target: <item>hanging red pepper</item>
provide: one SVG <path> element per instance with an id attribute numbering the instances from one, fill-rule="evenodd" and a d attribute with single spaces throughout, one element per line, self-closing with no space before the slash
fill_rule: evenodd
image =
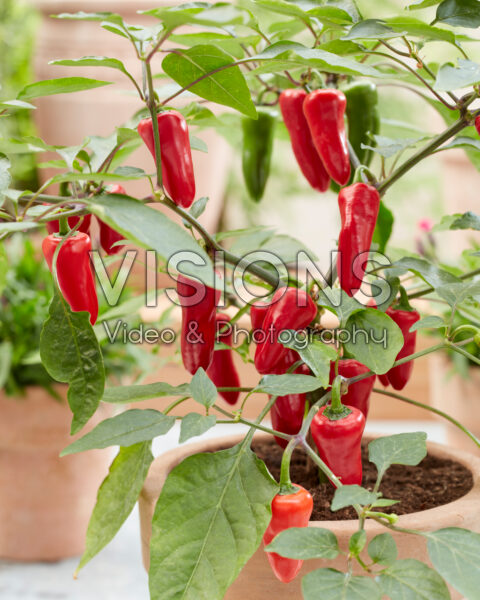
<path id="1" fill-rule="evenodd" d="M 251 306 L 250 313 L 252 328 L 255 331 L 262 329 L 262 327 L 266 314 L 268 311 L 270 304 L 258 301 L 255 304 Z"/>
<path id="2" fill-rule="evenodd" d="M 262 327 L 266 335 L 265 341 L 257 345 L 254 360 L 257 371 L 262 374 L 273 373 L 275 368 L 285 357 L 288 353 L 288 349 L 283 346 L 278 340 L 283 330 L 299 330 L 304 328 L 313 320 L 317 313 L 317 308 L 311 297 L 303 290 L 291 287 L 279 289 L 274 295 L 263 322 Z"/>
<path id="3" fill-rule="evenodd" d="M 338 246 L 339 255 L 337 267 L 341 288 L 351 297 L 360 289 L 365 271 L 365 265 L 368 259 L 368 253 L 370 249 L 379 209 L 380 199 L 377 189 L 370 185 L 363 183 L 356 183 L 343 189 L 339 193 L 338 200 L 341 218 L 341 229 Z"/>
<path id="4" fill-rule="evenodd" d="M 220 291 L 204 285 L 202 282 L 179 275 L 177 282 L 177 290 L 182 310 L 181 350 L 184 367 L 193 375 L 201 367 L 206 371 L 212 361 L 215 343 L 215 310 L 220 298 Z"/>
<path id="5" fill-rule="evenodd" d="M 77 231 L 73 236 L 63 240 L 63 238 L 54 234 L 50 234 L 43 240 L 42 248 L 46 261 L 51 272 L 52 270 L 54 253 L 58 245 L 64 241 L 57 255 L 56 268 L 57 278 L 61 293 L 74 312 L 87 311 L 90 315 L 90 321 L 92 325 L 96 322 L 98 314 L 98 302 L 96 293 L 94 277 L 91 266 L 89 253 L 91 249 L 90 237 L 85 233 Z"/>
<path id="6" fill-rule="evenodd" d="M 396 361 L 415 353 L 416 341 L 416 331 L 410 332 L 412 325 L 420 319 L 419 313 L 415 310 L 400 310 L 389 307 L 385 313 L 401 328 L 404 339 L 404 344 L 396 358 Z M 412 360 L 401 365 L 392 368 L 385 375 L 379 375 L 379 379 L 385 387 L 389 384 L 396 390 L 402 390 L 407 384 L 411 376 L 415 362 Z"/>
<path id="7" fill-rule="evenodd" d="M 336 477 L 340 479 L 342 484 L 347 485 L 357 484 L 361 485 L 362 477 L 361 439 L 365 428 L 365 417 L 360 409 L 342 404 L 340 397 L 340 377 L 337 377 L 332 386 L 332 398 L 330 406 L 322 407 L 315 416 L 312 422 L 310 430 L 320 456 Z"/>
<path id="8" fill-rule="evenodd" d="M 302 424 L 305 412 L 306 394 L 291 394 L 289 395 L 277 397 L 275 402 L 270 411 L 272 426 L 274 430 L 279 431 L 286 434 L 295 435 L 300 431 Z M 275 440 L 280 447 L 284 448 L 287 446 L 288 440 L 275 436 Z"/>
<path id="9" fill-rule="evenodd" d="M 114 244 L 119 241 L 125 239 L 121 234 L 99 219 L 98 218 L 100 233 L 100 243 L 102 248 L 109 256 L 117 253 L 121 250 L 122 246 L 115 246 Z M 107 193 L 113 194 L 126 195 L 126 191 L 121 185 L 115 184 L 110 187 Z"/>
<path id="10" fill-rule="evenodd" d="M 194 171 L 187 123 L 182 114 L 177 111 L 172 110 L 162 112 L 157 116 L 161 156 L 163 184 L 167 193 L 174 203 L 184 208 L 189 208 L 195 199 L 195 184 Z M 151 117 L 141 121 L 138 125 L 138 132 L 156 161 L 153 127 Z"/>
<path id="11" fill-rule="evenodd" d="M 76 226 L 80 219 L 84 218 L 78 230 L 79 231 L 88 235 L 91 223 L 91 214 L 87 214 L 82 217 L 73 216 L 68 218 L 68 224 L 71 230 Z M 46 227 L 49 234 L 59 233 L 59 220 L 52 221 L 46 222 Z"/>
<path id="12" fill-rule="evenodd" d="M 475 127 L 477 131 L 477 132 L 480 136 L 480 115 L 475 118 Z"/>
<path id="13" fill-rule="evenodd" d="M 307 527 L 313 510 L 313 499 L 310 493 L 306 489 L 299 485 L 293 484 L 291 493 L 281 494 L 277 494 L 272 501 L 272 517 L 269 525 L 263 537 L 263 542 L 265 546 L 271 543 L 275 537 L 283 531 L 292 527 Z M 303 563 L 302 560 L 291 559 L 282 557 L 275 553 L 267 552 L 268 560 L 276 577 L 283 583 L 288 583 L 294 579 L 300 570 Z"/>
<path id="14" fill-rule="evenodd" d="M 240 379 L 233 360 L 232 350 L 224 349 L 214 350 L 212 361 L 206 373 L 217 387 L 240 387 Z M 216 315 L 216 323 L 217 341 L 232 347 L 232 334 L 229 316 L 221 313 Z M 231 405 L 235 405 L 239 399 L 240 392 L 236 391 L 231 391 L 227 392 L 219 392 L 225 401 Z M 221 329 L 225 329 L 224 333 Z"/>
<path id="15" fill-rule="evenodd" d="M 343 404 L 361 410 L 366 420 L 368 415 L 370 397 L 375 381 L 375 374 L 371 376 L 355 383 L 349 385 L 347 393 L 342 398 Z M 353 359 L 345 359 L 339 361 L 338 370 L 338 374 L 346 378 L 349 378 L 369 372 L 369 369 L 361 363 Z M 330 383 L 332 384 L 335 378 L 335 363 L 331 362 Z"/>
<path id="16" fill-rule="evenodd" d="M 279 102 L 284 122 L 290 136 L 292 148 L 298 164 L 303 174 L 312 188 L 324 193 L 328 188 L 330 184 L 330 178 L 316 149 L 313 142 L 308 123 L 303 111 L 303 105 L 308 93 L 302 89 L 287 89 L 280 94 Z"/>
<path id="17" fill-rule="evenodd" d="M 329 88 L 316 90 L 309 94 L 305 100 L 303 106 L 304 113 L 307 121 L 315 147 L 327 172 L 334 181 L 340 185 L 345 185 L 349 181 L 351 169 L 344 118 L 346 107 L 346 97 L 340 90 Z"/>

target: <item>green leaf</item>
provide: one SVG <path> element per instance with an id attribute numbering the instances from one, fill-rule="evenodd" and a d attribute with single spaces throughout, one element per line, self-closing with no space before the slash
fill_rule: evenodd
<path id="1" fill-rule="evenodd" d="M 436 329 L 441 328 L 446 326 L 445 320 L 437 316 L 431 315 L 421 319 L 412 325 L 410 329 L 411 332 L 416 331 L 420 329 Z"/>
<path id="2" fill-rule="evenodd" d="M 201 366 L 196 372 L 191 381 L 190 385 L 190 389 L 193 399 L 207 408 L 211 407 L 216 402 L 217 396 L 217 389 L 216 387 L 207 375 L 204 369 Z"/>
<path id="3" fill-rule="evenodd" d="M 376 244 L 378 245 L 378 252 L 384 253 L 388 242 L 391 236 L 393 230 L 394 218 L 393 212 L 387 207 L 383 201 L 380 201 L 380 204 L 378 216 L 372 240 Z"/>
<path id="4" fill-rule="evenodd" d="M 420 561 L 411 559 L 397 561 L 378 576 L 378 581 L 384 593 L 392 600 L 450 600 L 450 594 L 445 583 L 438 573 Z"/>
<path id="5" fill-rule="evenodd" d="M 444 41 L 456 46 L 457 43 L 455 35 L 452 31 L 430 25 L 416 18 L 405 16 L 400 16 L 398 17 L 389 18 L 385 21 L 394 31 L 405 33 L 410 36 L 422 38 L 422 40 L 439 41 Z"/>
<path id="6" fill-rule="evenodd" d="M 324 528 L 310 527 L 306 527 L 300 528 L 292 527 L 281 532 L 269 545 L 265 547 L 265 552 L 274 552 L 284 557 L 301 560 L 316 559 L 320 558 L 327 559 L 335 559 L 340 552 L 337 539 L 334 533 Z"/>
<path id="7" fill-rule="evenodd" d="M 367 490 L 356 484 L 351 485 L 344 485 L 336 489 L 331 506 L 331 510 L 334 512 L 346 507 L 358 504 L 365 506 L 369 505 L 377 499 L 377 494 Z"/>
<path id="8" fill-rule="evenodd" d="M 308 342 L 307 335 L 300 339 L 297 332 L 291 330 L 291 336 L 288 342 L 283 344 L 284 346 L 295 350 L 299 353 L 301 358 L 308 366 L 319 380 L 320 384 L 325 387 L 329 385 L 330 367 L 330 362 L 337 359 L 337 352 L 334 347 L 315 340 Z"/>
<path id="9" fill-rule="evenodd" d="M 438 287 L 436 291 L 439 296 L 447 301 L 451 307 L 455 308 L 459 304 L 469 298 L 480 296 L 480 282 L 470 281 L 461 281 L 463 282 L 450 284 Z"/>
<path id="10" fill-rule="evenodd" d="M 400 329 L 392 319 L 384 313 L 373 308 L 367 308 L 351 315 L 346 324 L 345 328 L 349 335 L 345 340 L 344 347 L 348 354 L 366 366 L 375 373 L 380 374 L 386 373 L 392 366 L 404 343 L 403 336 Z"/>
<path id="11" fill-rule="evenodd" d="M 408 10 L 416 10 L 425 8 L 439 4 L 444 0 L 417 0 L 407 7 Z"/>
<path id="12" fill-rule="evenodd" d="M 478 558 L 480 554 L 480 534 L 464 529 L 452 527 L 438 530 L 427 534 L 428 542 L 428 553 L 434 567 L 440 575 L 466 598 L 473 599 L 477 597 L 480 586 L 480 568 Z"/>
<path id="13" fill-rule="evenodd" d="M 463 214 L 458 213 L 453 215 L 444 216 L 439 224 L 434 227 L 433 231 L 452 230 L 462 230 L 471 229 L 476 231 L 480 231 L 480 216 L 470 211 Z"/>
<path id="14" fill-rule="evenodd" d="M 350 30 L 346 36 L 342 37 L 343 40 L 372 39 L 387 39 L 401 36 L 402 34 L 394 31 L 391 27 L 387 26 L 384 21 L 377 19 L 367 19 L 354 25 Z"/>
<path id="15" fill-rule="evenodd" d="M 278 264 L 295 262 L 301 252 L 307 254 L 310 261 L 315 261 L 319 258 L 305 244 L 291 236 L 279 234 L 280 235 L 271 236 L 264 242 L 260 245 L 260 250 L 265 250 L 275 255 L 270 258 L 273 265 L 276 262 L 275 257 L 279 258 Z"/>
<path id="16" fill-rule="evenodd" d="M 391 465 L 396 464 L 414 466 L 418 465 L 427 455 L 427 448 L 426 443 L 427 435 L 423 432 L 415 432 L 413 433 L 404 433 L 378 438 L 370 442 L 368 446 L 369 450 L 369 461 L 376 465 L 379 475 L 382 476 Z"/>
<path id="17" fill-rule="evenodd" d="M 374 135 L 375 142 L 374 146 L 361 143 L 362 148 L 371 150 L 384 157 L 385 158 L 390 158 L 408 148 L 414 147 L 417 143 L 425 138 L 425 136 L 417 138 L 403 138 L 395 139 L 384 136 Z"/>
<path id="18" fill-rule="evenodd" d="M 480 26 L 480 2 L 477 0 L 444 0 L 438 7 L 437 9 L 435 22 L 446 23 L 450 25 L 471 28 L 476 28 Z"/>
<path id="19" fill-rule="evenodd" d="M 99 67 L 116 69 L 131 77 L 124 65 L 119 59 L 102 56 L 85 56 L 85 57 L 74 59 L 60 59 L 51 61 L 47 64 L 53 65 L 68 66 L 76 67 L 74 66 L 83 67 Z"/>
<path id="20" fill-rule="evenodd" d="M 3 388 L 10 374 L 10 370 L 12 361 L 13 353 L 13 348 L 11 342 L 7 341 L 0 342 L 0 389 Z"/>
<path id="21" fill-rule="evenodd" d="M 27 100 L 47 96 L 88 90 L 109 85 L 113 82 L 103 81 L 81 77 L 70 77 L 40 81 L 26 86 L 18 95 L 18 100 Z"/>
<path id="22" fill-rule="evenodd" d="M 19 221 L 17 222 L 8 222 L 0 223 L 0 234 L 8 233 L 15 233 L 15 232 L 31 230 L 39 228 L 43 225 L 37 222 L 26 221 L 24 222 Z"/>
<path id="23" fill-rule="evenodd" d="M 72 312 L 68 303 L 56 292 L 49 307 L 49 316 L 42 329 L 40 340 L 40 353 L 42 362 L 49 375 L 57 381 L 70 384 L 67 395 L 68 402 L 73 414 L 71 429 L 72 435 L 79 431 L 96 411 L 104 391 L 105 375 L 102 354 L 87 312 Z"/>
<path id="24" fill-rule="evenodd" d="M 333 569 L 324 568 L 315 570 L 307 574 L 302 580 L 302 590 L 304 600 L 323 600 L 381 600 L 382 594 L 380 589 L 372 578 L 361 576 L 352 576 L 346 573 L 342 573 Z"/>
<path id="25" fill-rule="evenodd" d="M 138 402 L 149 399 L 167 396 L 191 396 L 190 388 L 188 384 L 182 384 L 178 386 L 173 386 L 164 382 L 157 382 L 150 384 L 111 387 L 105 389 L 102 401 L 110 403 L 126 404 L 134 402 Z"/>
<path id="26" fill-rule="evenodd" d="M 168 433 L 175 423 L 175 417 L 166 415 L 159 411 L 152 409 L 131 409 L 111 418 L 106 419 L 97 425 L 93 430 L 71 444 L 62 451 L 61 456 L 77 453 L 92 449 L 100 449 L 117 445 L 127 447 L 142 442 L 151 440 L 156 437 Z"/>
<path id="27" fill-rule="evenodd" d="M 139 13 L 153 16 L 161 20 L 163 25 L 166 30 L 172 30 L 182 25 L 191 25 L 196 24 L 216 27 L 234 24 L 247 24 L 251 17 L 248 12 L 242 10 L 228 3 L 220 2 L 212 4 L 198 1 L 169 7 L 156 8 L 144 11 L 139 11 Z"/>
<path id="28" fill-rule="evenodd" d="M 344 291 L 339 288 L 326 288 L 320 290 L 318 304 L 323 307 L 336 314 L 339 319 L 341 326 L 344 327 L 350 316 L 356 312 L 362 310 L 366 307 L 356 299 L 347 295 Z"/>
<path id="29" fill-rule="evenodd" d="M 11 182 L 11 177 L 10 172 L 11 164 L 9 159 L 5 155 L 0 153 L 0 194 L 10 186 Z"/>
<path id="30" fill-rule="evenodd" d="M 296 374 L 286 374 L 282 375 L 264 375 L 255 389 L 255 391 L 269 394 L 273 396 L 281 396 L 298 393 L 305 393 L 319 389 L 322 385 L 320 380 L 312 376 Z"/>
<path id="31" fill-rule="evenodd" d="M 0 242 L 0 295 L 2 295 L 4 289 L 7 281 L 8 263 L 8 258 L 6 250 L 4 243 Z"/>
<path id="32" fill-rule="evenodd" d="M 441 66 L 438 72 L 434 87 L 438 91 L 452 91 L 478 83 L 480 80 L 480 64 L 464 59 L 458 59 L 458 69 L 448 63 Z M 480 11 L 480 2 L 478 2 L 479 9 Z"/>
<path id="33" fill-rule="evenodd" d="M 83 11 L 79 11 L 75 13 L 62 13 L 55 15 L 51 15 L 53 18 L 67 20 L 97 21 L 101 21 L 122 22 L 121 16 L 115 13 L 107 12 L 102 12 L 88 13 Z"/>
<path id="34" fill-rule="evenodd" d="M 460 282 L 461 280 L 450 273 L 442 269 L 423 259 L 412 257 L 405 257 L 391 264 L 392 267 L 404 269 L 411 271 L 421 278 L 427 283 L 434 288 L 447 284 Z"/>
<path id="35" fill-rule="evenodd" d="M 143 442 L 126 448 L 122 447 L 110 467 L 109 473 L 98 490 L 97 500 L 90 519 L 86 536 L 86 547 L 78 566 L 77 572 L 84 566 L 111 541 L 134 508 L 153 459 L 150 442 Z"/>
<path id="36" fill-rule="evenodd" d="M 195 599 L 221 600 L 241 569 L 259 546 L 264 532 L 271 518 L 271 501 L 278 488 L 265 466 L 249 448 L 247 440 L 233 447 L 219 452 L 198 454 L 187 458 L 170 472 L 156 506 L 152 524 L 151 555 L 149 578 L 151 600 L 179 597 Z"/>
<path id="37" fill-rule="evenodd" d="M 219 104 L 225 105 L 235 109 L 249 117 L 256 118 L 256 109 L 251 98 L 250 92 L 239 66 L 233 66 L 217 72 L 190 87 L 189 91 L 201 97 Z M 179 54 L 170 54 L 163 60 L 162 69 L 174 80 L 184 88 L 199 78 L 232 63 L 232 57 L 219 48 L 213 45 L 198 45 Z"/>
<path id="38" fill-rule="evenodd" d="M 365 546 L 367 541 L 367 535 L 365 529 L 360 529 L 354 533 L 351 537 L 349 541 L 349 551 L 351 555 L 357 556 L 361 553 Z"/>
<path id="39" fill-rule="evenodd" d="M 201 435 L 216 425 L 216 415 L 203 415 L 196 413 L 189 413 L 181 419 L 181 428 L 180 432 L 179 443 L 182 443 L 193 437 Z"/>
<path id="40" fill-rule="evenodd" d="M 396 543 L 392 535 L 388 533 L 383 533 L 375 536 L 368 545 L 368 553 L 373 562 L 379 564 L 388 566 L 394 563 L 397 559 L 398 551 Z"/>
<path id="41" fill-rule="evenodd" d="M 22 101 L 13 99 L 15 100 L 8 100 L 0 102 L 0 107 L 5 108 L 31 109 L 35 110 L 36 108 L 35 106 L 27 102 Z"/>
<path id="42" fill-rule="evenodd" d="M 191 275 L 199 279 L 206 285 L 213 286 L 214 280 L 212 263 L 205 251 L 200 247 L 187 231 L 172 221 L 163 213 L 147 206 L 132 198 L 110 194 L 108 195 L 95 197 L 89 201 L 89 207 L 92 213 L 119 232 L 125 237 L 143 248 L 155 250 L 162 259 L 166 261 L 178 252 L 189 252 L 196 255 L 196 258 L 203 264 L 194 264 L 186 259 L 182 264 L 182 269 L 185 275 Z"/>

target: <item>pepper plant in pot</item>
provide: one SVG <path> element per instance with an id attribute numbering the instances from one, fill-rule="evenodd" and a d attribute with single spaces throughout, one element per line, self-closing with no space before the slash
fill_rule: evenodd
<path id="1" fill-rule="evenodd" d="M 362 442 L 372 388 L 405 402 L 413 364 L 427 354 L 449 350 L 479 361 L 465 349 L 476 334 L 460 342 L 450 324 L 464 302 L 475 302 L 480 290 L 476 270 L 453 273 L 423 257 L 389 248 L 396 207 L 389 205 L 389 190 L 400 178 L 414 177 L 413 167 L 436 152 L 462 146 L 478 166 L 479 73 L 469 32 L 480 24 L 480 2 L 454 0 L 414 2 L 379 20 L 381 4 L 338 1 L 297 3 L 282 0 L 231 3 L 193 3 L 148 10 L 152 26 L 129 25 L 116 13 L 61 14 L 57 18 L 94 20 L 132 46 L 142 68 L 138 78 L 112 56 L 54 60 L 63 66 L 103 67 L 121 70 L 139 99 L 138 114 L 101 142 L 94 136 L 75 148 L 53 147 L 43 140 L 3 140 L 1 234 L 38 229 L 48 222 L 50 233 L 41 244 L 56 287 L 41 337 L 40 350 L 43 365 L 52 378 L 68 383 L 73 434 L 81 432 L 101 403 L 131 403 L 150 398 L 169 398 L 161 410 L 133 408 L 102 422 L 63 450 L 65 456 L 114 445 L 121 446 L 99 491 L 79 569 L 110 541 L 135 505 L 153 461 L 151 442 L 180 423 L 180 442 L 205 433 L 216 425 L 236 423 L 249 427 L 246 436 L 183 448 L 152 469 L 142 493 L 142 521 L 151 523 L 151 539 L 147 548 L 151 598 L 238 598 L 246 595 L 235 579 L 260 563 L 258 579 L 249 577 L 251 597 L 264 597 L 266 583 L 279 597 L 328 598 L 477 598 L 480 579 L 478 518 L 479 468 L 475 458 L 430 446 L 429 460 L 458 464 L 464 488 L 447 499 L 443 491 L 429 510 L 404 515 L 405 497 L 401 489 L 383 494 L 391 468 L 410 478 L 429 472 L 426 437 L 422 432 L 378 438 Z M 296 264 L 285 265 L 282 245 L 265 245 L 261 227 L 210 234 L 197 220 L 209 202 L 196 196 L 192 147 L 206 150 L 196 136 L 211 126 L 226 134 L 242 129 L 244 182 L 253 200 L 260 202 L 267 184 L 273 144 L 287 133 L 301 174 L 319 197 L 330 188 L 337 194 L 341 223 L 328 272 L 322 274 L 312 253 L 299 242 Z M 102 228 L 101 245 L 108 254 L 118 252 L 126 241 L 156 254 L 149 266 L 170 273 L 178 293 L 169 295 L 182 309 L 182 328 L 177 342 L 185 369 L 185 382 L 175 387 L 164 381 L 143 385 L 105 387 L 104 367 L 94 327 L 99 307 L 89 257 L 92 214 Z M 435 109 L 446 123 L 439 132 L 423 131 L 421 137 L 394 139 L 381 135 L 378 90 L 401 87 L 419 99 L 419 105 Z M 9 189 L 8 157 L 21 148 L 57 151 L 60 172 L 35 192 Z M 32 109 L 36 97 L 99 88 L 109 82 L 74 76 L 34 83 L 1 105 L 3 112 Z M 332 530 L 329 516 L 323 518 L 325 528 L 309 518 L 328 492 L 332 496 L 328 515 L 347 508 L 351 516 Z M 258 384 L 243 388 L 234 370 L 233 351 L 256 365 Z M 131 149 L 144 142 L 153 156 L 147 171 L 125 164 Z M 440 297 L 450 306 L 448 321 L 422 312 L 421 298 Z M 124 181 L 146 178 L 152 186 L 147 198 L 132 198 L 120 186 Z M 429 348 L 416 352 L 416 331 L 436 328 L 445 335 Z M 263 406 L 255 420 L 242 414 L 253 393 L 263 394 Z M 298 455 L 308 467 L 309 483 L 291 477 Z M 448 58 L 439 63 L 429 59 L 431 42 L 440 43 Z M 198 403 L 198 410 L 181 417 L 176 409 L 191 397 Z M 253 325 L 241 341 L 234 335 L 247 312 Z M 326 330 L 321 318 L 326 311 L 336 316 L 338 326 Z M 266 438 L 253 438 L 258 431 L 268 434 L 271 451 L 258 458 Z M 466 227 L 479 228 L 477 215 L 464 215 Z M 236 254 L 232 246 L 240 237 L 247 252 Z M 154 87 L 165 78 L 175 86 Z M 452 486 L 446 473 L 442 491 Z"/>

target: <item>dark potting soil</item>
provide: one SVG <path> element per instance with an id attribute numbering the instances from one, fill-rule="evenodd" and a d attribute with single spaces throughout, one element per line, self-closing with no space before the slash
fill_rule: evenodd
<path id="1" fill-rule="evenodd" d="M 384 513 L 393 512 L 400 515 L 426 510 L 449 503 L 465 495 L 473 486 L 473 477 L 469 470 L 457 462 L 428 455 L 417 467 L 394 465 L 388 469 L 380 487 L 383 497 L 401 501 L 391 507 L 381 509 Z M 310 491 L 314 500 L 314 507 L 311 519 L 317 521 L 355 519 L 357 515 L 352 506 L 332 513 L 329 509 L 335 490 L 331 482 L 319 483 L 318 469 L 302 449 L 296 449 L 292 456 L 291 467 L 291 482 L 298 483 Z M 252 450 L 265 462 L 271 474 L 278 482 L 283 451 L 273 440 L 252 443 Z M 377 476 L 376 466 L 368 461 L 368 439 L 362 445 L 363 478 L 362 485 L 369 490 L 373 489 Z"/>

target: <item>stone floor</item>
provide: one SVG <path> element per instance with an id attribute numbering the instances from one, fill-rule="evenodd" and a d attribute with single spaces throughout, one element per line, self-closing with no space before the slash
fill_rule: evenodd
<path id="1" fill-rule="evenodd" d="M 74 580 L 72 576 L 79 559 L 71 559 L 52 564 L 39 563 L 35 564 L 22 564 L 0 561 L 0 600 L 148 600 L 148 580 L 141 563 L 138 514 L 135 509 L 114 540 L 88 565 L 82 571 L 78 579 Z M 372 421 L 366 429 L 370 432 L 388 434 L 411 431 L 426 431 L 432 441 L 445 442 L 445 432 L 442 424 L 429 422 Z M 158 455 L 177 445 L 179 429 L 171 429 L 168 435 L 156 440 L 154 446 L 154 454 Z M 216 427 L 207 434 L 211 436 L 227 435 L 234 432 L 239 433 L 239 426 L 222 425 Z"/>

